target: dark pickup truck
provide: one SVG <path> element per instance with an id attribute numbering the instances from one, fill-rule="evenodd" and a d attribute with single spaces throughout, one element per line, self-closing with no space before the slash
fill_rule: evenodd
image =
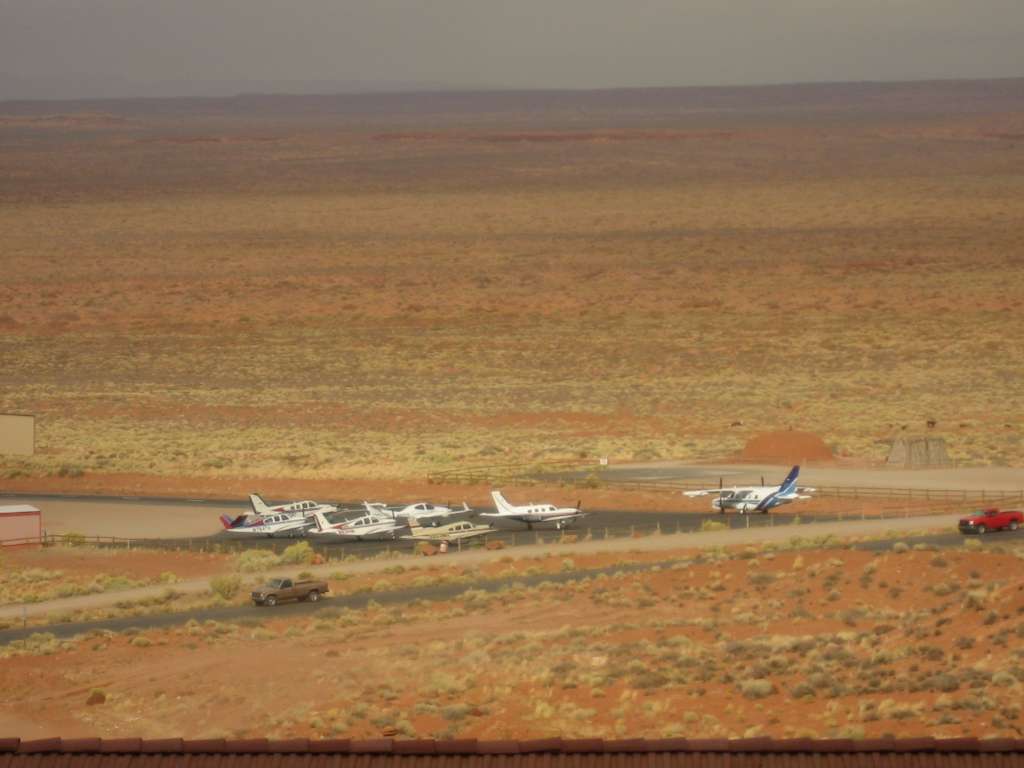
<path id="1" fill-rule="evenodd" d="M 1000 510 L 996 507 L 982 510 L 960 519 L 958 527 L 961 533 L 970 533 L 985 534 L 986 532 L 1004 529 L 1015 531 L 1024 523 L 1024 514 L 1019 510 Z"/>
<path id="2" fill-rule="evenodd" d="M 294 581 L 287 578 L 276 578 L 268 581 L 268 583 L 253 590 L 251 596 L 254 604 L 259 605 L 274 606 L 280 601 L 293 599 L 297 600 L 314 602 L 320 599 L 328 590 L 328 586 L 325 581 L 305 580 Z"/>

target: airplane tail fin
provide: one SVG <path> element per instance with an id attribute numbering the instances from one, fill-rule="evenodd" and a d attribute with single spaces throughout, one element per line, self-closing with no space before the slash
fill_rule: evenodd
<path id="1" fill-rule="evenodd" d="M 262 515 L 272 514 L 272 510 L 268 507 L 260 496 L 255 493 L 249 494 L 249 497 L 251 506 L 254 513 Z"/>
<path id="2" fill-rule="evenodd" d="M 225 514 L 220 515 L 220 521 L 225 529 L 229 529 L 233 522 L 231 518 Z"/>
<path id="3" fill-rule="evenodd" d="M 370 514 L 382 516 L 394 520 L 396 519 L 396 514 L 388 508 L 386 504 L 378 502 L 369 502 L 364 500 L 363 505 L 366 511 Z"/>
<path id="4" fill-rule="evenodd" d="M 470 513 L 473 511 L 471 507 L 464 501 L 462 507 L 461 512 L 464 513 Z"/>
<path id="5" fill-rule="evenodd" d="M 500 491 L 496 490 L 491 492 L 491 496 L 495 503 L 497 511 L 500 515 L 505 515 L 514 514 L 514 510 L 512 506 L 502 495 Z"/>
<path id="6" fill-rule="evenodd" d="M 240 515 L 232 519 L 231 517 L 223 513 L 220 517 L 220 521 L 225 529 L 231 529 L 241 525 L 247 515 Z"/>
<path id="7" fill-rule="evenodd" d="M 330 528 L 330 524 L 322 512 L 318 510 L 314 514 L 315 523 L 318 531 L 322 532 Z"/>
<path id="8" fill-rule="evenodd" d="M 796 484 L 800 469 L 799 465 L 797 465 L 792 467 L 792 468 L 781 485 L 777 494 L 783 496 L 788 495 L 796 491 Z"/>

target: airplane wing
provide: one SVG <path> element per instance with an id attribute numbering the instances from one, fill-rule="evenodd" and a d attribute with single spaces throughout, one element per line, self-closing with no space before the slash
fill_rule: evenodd
<path id="1" fill-rule="evenodd" d="M 447 538 L 450 541 L 455 541 L 464 540 L 487 535 L 494 532 L 493 530 L 483 530 L 479 531 L 470 531 L 458 532 Z"/>
<path id="2" fill-rule="evenodd" d="M 519 519 L 528 522 L 555 522 L 579 518 L 585 516 L 586 513 L 579 511 L 574 511 L 561 514 L 547 515 L 527 514 L 516 516 L 505 516 L 511 519 Z"/>
<path id="3" fill-rule="evenodd" d="M 781 499 L 791 500 L 804 499 L 810 499 L 814 497 L 807 494 L 800 494 L 795 491 L 790 493 L 784 494 L 778 494 L 777 497 Z"/>
<path id="4" fill-rule="evenodd" d="M 739 487 L 722 487 L 724 488 L 701 489 L 700 490 L 684 491 L 682 495 L 693 498 L 696 497 L 701 497 L 709 495 L 733 494 L 742 489 Z"/>

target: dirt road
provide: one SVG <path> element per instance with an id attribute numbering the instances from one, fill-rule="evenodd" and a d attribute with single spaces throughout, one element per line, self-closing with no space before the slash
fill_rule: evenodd
<path id="1" fill-rule="evenodd" d="M 409 557 L 401 560 L 403 567 L 427 569 L 442 565 L 472 565 L 511 556 L 516 558 L 537 557 L 550 554 L 567 555 L 599 552 L 666 551 L 706 548 L 785 541 L 793 537 L 856 536 L 925 530 L 954 528 L 958 519 L 957 514 L 880 520 L 876 519 L 804 524 L 796 527 L 755 528 L 708 532 L 699 532 L 561 544 L 526 545 L 510 550 L 479 550 L 430 559 Z M 0 607 L 0 619 L 12 619 L 111 606 L 117 602 L 158 596 L 168 587 L 161 585 L 120 591 L 75 597 L 25 605 L 11 605 Z M 373 560 L 340 565 L 336 563 L 306 568 L 320 579 L 339 569 L 354 575 L 381 571 L 395 564 L 396 560 Z M 200 593 L 208 588 L 208 579 L 196 579 L 175 583 L 174 589 L 189 594 Z M 269 575 L 293 576 L 296 567 L 271 571 Z"/>

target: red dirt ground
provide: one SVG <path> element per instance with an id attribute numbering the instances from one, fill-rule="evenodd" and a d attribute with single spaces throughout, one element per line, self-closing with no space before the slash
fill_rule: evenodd
<path id="1" fill-rule="evenodd" d="M 3 559 L 5 568 L 42 568 L 62 571 L 67 578 L 90 577 L 101 575 L 125 575 L 135 579 L 154 579 L 166 572 L 171 572 L 180 579 L 200 578 L 218 573 L 224 570 L 231 559 L 229 555 L 172 551 L 137 550 L 131 551 L 104 549 L 67 547 L 19 548 L 3 549 L 0 555 Z"/>
<path id="2" fill-rule="evenodd" d="M 746 443 L 741 456 L 744 460 L 764 462 L 786 462 L 796 464 L 805 464 L 809 461 L 821 462 L 835 459 L 833 453 L 819 436 L 811 432 L 793 431 L 776 431 L 756 435 Z"/>
<path id="3" fill-rule="evenodd" d="M 1024 593 L 1006 575 L 1016 558 L 1006 554 L 961 552 L 868 553 L 833 549 L 698 560 L 682 568 L 489 596 L 474 594 L 443 604 L 322 613 L 316 619 L 261 613 L 262 626 L 206 624 L 109 637 L 96 635 L 67 648 L 48 647 L 51 664 L 30 653 L 0 660 L 0 730 L 14 728 L 25 736 L 167 736 L 376 737 L 402 727 L 402 735 L 525 738 L 550 735 L 717 736 L 908 736 L 1017 736 L 1021 681 L 1015 653 Z M 742 695 L 741 683 L 768 680 L 775 687 L 762 698 Z M 93 688 L 104 690 L 107 700 L 96 707 L 85 704 Z M 266 664 L 271 655 L 289 663 Z"/>

